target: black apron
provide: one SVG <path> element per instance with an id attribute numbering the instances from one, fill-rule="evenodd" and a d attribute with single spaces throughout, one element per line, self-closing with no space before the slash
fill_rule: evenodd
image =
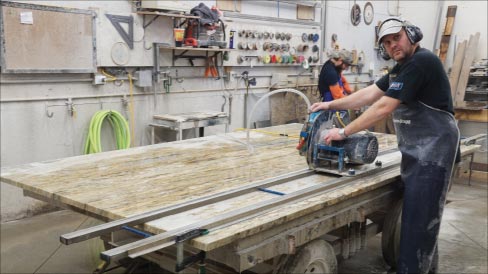
<path id="1" fill-rule="evenodd" d="M 427 273 L 437 267 L 432 258 L 437 257 L 437 239 L 448 188 L 459 142 L 459 131 L 454 117 L 451 113 L 428 106 L 420 102 L 410 104 L 402 104 L 392 113 L 397 136 L 399 148 L 402 154 L 401 169 L 401 177 L 404 184 L 404 201 L 402 215 L 400 250 L 397 273 Z"/>

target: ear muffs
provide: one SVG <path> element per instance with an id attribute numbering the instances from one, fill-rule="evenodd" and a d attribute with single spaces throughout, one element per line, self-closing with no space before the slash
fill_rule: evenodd
<path id="1" fill-rule="evenodd" d="M 379 46 L 379 51 L 378 53 L 381 58 L 386 61 L 390 60 L 391 58 L 384 47 L 382 43 Z"/>
<path id="2" fill-rule="evenodd" d="M 404 28 L 408 38 L 411 43 L 414 44 L 422 40 L 423 36 L 423 34 L 419 27 L 416 26 L 408 23 L 409 22 L 404 22 Z"/>
<path id="3" fill-rule="evenodd" d="M 377 30 L 379 32 L 385 23 L 389 21 L 396 21 L 401 23 L 409 41 L 413 44 L 417 43 L 422 40 L 423 36 L 423 34 L 420 28 L 412 24 L 407 21 L 404 21 L 397 18 L 389 18 L 381 23 Z M 379 53 L 381 57 L 385 60 L 390 60 L 391 58 L 386 51 L 386 50 L 381 42 L 379 45 Z"/>

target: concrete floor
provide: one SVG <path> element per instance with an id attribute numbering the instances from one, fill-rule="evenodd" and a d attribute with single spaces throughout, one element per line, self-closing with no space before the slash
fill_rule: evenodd
<path id="1" fill-rule="evenodd" d="M 93 240 L 68 246 L 61 245 L 58 240 L 60 235 L 77 229 L 96 225 L 98 221 L 70 211 L 64 210 L 1 224 L 1 236 L 0 273 L 90 273 L 96 268 L 98 253 L 103 249 L 99 240 Z M 449 202 L 445 209 L 439 241 L 440 259 L 440 273 L 488 273 L 487 262 L 487 241 L 488 187 L 487 182 L 473 182 L 470 187 L 462 180 L 457 179 L 453 185 L 448 197 Z M 339 273 L 386 273 L 388 268 L 382 259 L 381 250 L 381 235 L 369 239 L 367 248 L 356 253 L 352 258 L 339 262 Z M 116 269 L 109 273 L 122 273 L 123 269 Z"/>

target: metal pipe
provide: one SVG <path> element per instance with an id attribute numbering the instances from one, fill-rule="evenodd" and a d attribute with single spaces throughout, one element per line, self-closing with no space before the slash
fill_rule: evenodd
<path id="1" fill-rule="evenodd" d="M 298 2 L 296 1 L 273 0 L 262 0 L 260 1 L 273 2 L 279 2 L 287 4 L 294 4 L 306 6 L 311 6 L 315 7 L 317 3 L 308 3 L 305 1 Z"/>
<path id="2" fill-rule="evenodd" d="M 91 82 L 94 80 L 90 78 L 80 78 L 78 79 L 57 79 L 47 80 L 49 79 L 35 80 L 31 79 L 27 80 L 0 80 L 0 84 L 16 84 L 35 83 L 60 83 L 79 82 Z"/>
<path id="3" fill-rule="evenodd" d="M 260 16 L 254 15 L 243 14 L 235 12 L 230 12 L 224 11 L 224 16 L 228 18 L 246 19 L 251 20 L 264 21 L 276 23 L 283 23 L 295 25 L 317 26 L 320 26 L 320 23 L 318 22 L 298 21 L 300 20 L 287 19 L 271 17 Z"/>
<path id="4" fill-rule="evenodd" d="M 325 39 L 327 31 L 326 30 L 328 24 L 326 24 L 327 14 L 326 15 L 327 9 L 327 2 L 325 1 L 321 1 L 321 19 L 320 24 L 322 28 L 323 25 L 321 41 L 322 43 L 322 49 L 325 48 L 326 38 Z M 319 59 L 322 64 L 324 61 L 324 54 L 323 50 L 319 50 L 320 54 Z"/>
<path id="5" fill-rule="evenodd" d="M 0 78 L 0 84 L 22 84 L 51 83 L 60 83 L 83 82 L 91 82 L 94 80 L 91 78 L 78 78 L 76 79 L 54 79 L 50 80 L 46 79 L 38 80 L 31 79 L 27 80 L 1 80 Z M 179 75 L 179 79 L 183 78 L 188 79 L 208 79 L 208 77 L 202 76 L 183 76 Z M 252 77 L 272 77 L 272 75 L 252 75 Z M 128 77 L 120 78 L 122 77 L 117 77 L 117 80 L 128 80 Z M 299 74 L 288 74 L 288 77 L 295 77 Z M 312 76 L 312 74 L 308 73 L 310 74 L 303 74 L 299 76 Z M 133 77 L 132 80 L 138 80 L 137 78 Z M 227 76 L 220 76 L 223 78 L 227 78 Z"/>
<path id="6" fill-rule="evenodd" d="M 90 96 L 78 96 L 64 97 L 42 98 L 26 98 L 8 99 L 0 100 L 0 103 L 5 103 L 26 102 L 46 101 L 67 100 L 70 98 L 74 100 L 77 99 L 97 99 L 102 98 L 121 97 L 129 95 L 125 93 L 120 94 L 113 94 Z M 202 89 L 198 90 L 185 90 L 173 91 L 170 93 L 186 93 L 203 92 L 222 91 L 222 89 Z M 255 90 L 259 89 L 268 90 L 270 86 L 256 86 L 254 87 L 250 87 L 249 89 Z M 144 93 L 134 93 L 133 96 L 148 96 L 154 94 Z M 315 84 L 309 84 L 307 85 L 303 84 L 298 87 L 303 87 L 317 85 Z M 167 94 L 169 93 L 163 92 L 158 92 L 155 94 Z M 238 88 L 235 90 L 242 90 L 245 88 Z M 262 91 L 265 92 L 267 91 Z"/>
<path id="7" fill-rule="evenodd" d="M 4 80 L 0 79 L 0 84 L 21 84 L 30 83 L 34 84 L 41 83 L 62 83 L 83 82 L 92 82 L 94 78 L 74 78 L 70 79 L 38 79 L 40 80 L 32 79 L 11 80 Z M 117 77 L 117 81 L 128 80 L 128 77 Z M 132 77 L 132 80 L 138 80 L 138 78 L 136 77 Z"/>
<path id="8" fill-rule="evenodd" d="M 26 98 L 6 99 L 0 100 L 0 103 L 30 102 L 43 101 L 55 101 L 73 99 L 98 99 L 102 98 L 123 97 L 129 95 L 125 93 L 120 93 L 118 94 L 94 95 L 82 96 L 60 97 L 52 97 L 48 98 L 44 97 L 40 98 Z M 222 91 L 222 89 L 201 89 L 197 90 L 175 90 L 170 93 L 190 93 L 203 92 Z M 270 86 L 257 86 L 248 88 L 253 90 L 262 89 L 269 90 Z M 146 93 L 134 93 L 133 96 L 145 96 L 154 95 L 154 93 L 150 94 Z M 357 81 L 355 82 L 348 82 L 351 84 L 367 84 L 371 81 Z M 299 84 L 298 87 L 304 87 L 317 86 L 317 83 L 311 84 Z M 241 88 L 235 88 L 234 91 L 241 90 L 245 90 L 245 86 Z M 155 94 L 168 94 L 165 92 L 158 92 Z M 260 77 L 258 76 L 251 76 L 254 77 Z"/>

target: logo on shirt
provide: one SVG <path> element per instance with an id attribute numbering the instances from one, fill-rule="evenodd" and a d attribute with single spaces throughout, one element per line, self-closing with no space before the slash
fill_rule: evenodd
<path id="1" fill-rule="evenodd" d="M 394 124 L 395 123 L 409 125 L 411 124 L 411 120 L 395 119 L 393 119 Z"/>
<path id="2" fill-rule="evenodd" d="M 399 82 L 392 82 L 389 88 L 389 89 L 394 90 L 401 90 L 403 86 L 403 83 Z"/>

